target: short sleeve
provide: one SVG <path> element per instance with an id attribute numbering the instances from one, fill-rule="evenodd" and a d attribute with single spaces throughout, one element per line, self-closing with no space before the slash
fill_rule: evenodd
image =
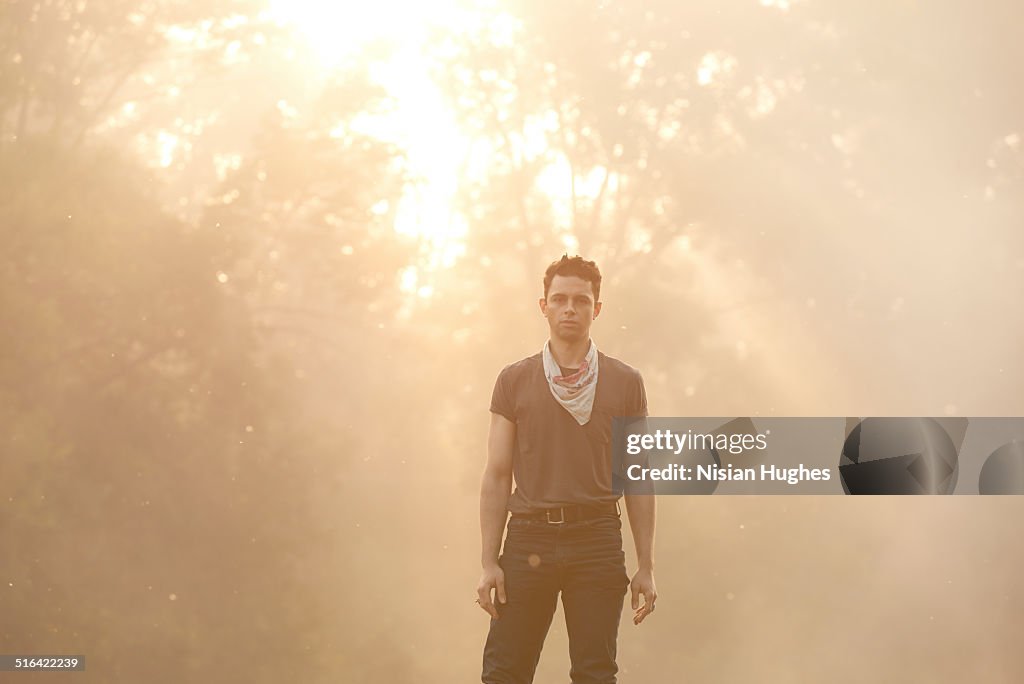
<path id="1" fill-rule="evenodd" d="M 627 393 L 627 397 L 626 408 L 628 417 L 644 417 L 648 416 L 648 409 L 646 393 L 642 377 L 638 370 L 636 371 L 632 382 Z"/>
<path id="2" fill-rule="evenodd" d="M 645 469 L 650 467 L 650 451 L 645 449 L 636 454 L 629 454 L 625 442 L 625 435 L 630 434 L 644 434 L 649 432 L 647 419 L 648 409 L 646 393 L 642 377 L 639 371 L 634 371 L 625 392 L 625 409 L 626 413 L 620 440 L 616 445 L 616 460 L 618 464 L 618 470 L 613 472 L 613 488 L 616 493 L 630 495 L 651 495 L 656 493 L 654 484 L 650 479 L 632 480 L 626 476 L 629 467 L 635 464 Z"/>
<path id="3" fill-rule="evenodd" d="M 514 405 L 512 400 L 511 381 L 509 370 L 506 366 L 497 377 L 492 394 L 490 409 L 491 412 L 499 414 L 511 421 L 516 422 L 514 409 Z"/>

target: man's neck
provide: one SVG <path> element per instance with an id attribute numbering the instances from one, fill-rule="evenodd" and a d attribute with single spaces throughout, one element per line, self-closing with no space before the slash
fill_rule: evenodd
<path id="1" fill-rule="evenodd" d="M 554 338 L 550 338 L 549 344 L 552 355 L 557 363 L 564 368 L 571 369 L 576 369 L 581 365 L 590 349 L 591 342 L 589 338 L 583 340 L 571 342 Z"/>

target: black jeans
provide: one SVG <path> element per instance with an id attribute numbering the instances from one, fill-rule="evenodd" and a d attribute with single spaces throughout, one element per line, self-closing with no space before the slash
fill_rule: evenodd
<path id="1" fill-rule="evenodd" d="M 616 640 L 624 599 L 629 582 L 625 569 L 620 517 L 606 516 L 584 521 L 560 524 L 518 519 L 509 519 L 500 565 L 504 570 L 507 604 L 495 603 L 501 619 L 492 618 L 484 651 L 482 682 L 486 684 L 531 684 L 560 591 L 566 622 L 571 663 L 570 677 L 573 684 L 614 684 L 616 680 Z"/>

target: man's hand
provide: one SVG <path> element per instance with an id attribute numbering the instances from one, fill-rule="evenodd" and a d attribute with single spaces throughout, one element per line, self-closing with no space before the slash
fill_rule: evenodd
<path id="1" fill-rule="evenodd" d="M 639 569 L 634 575 L 630 585 L 632 597 L 631 605 L 635 612 L 633 618 L 634 625 L 638 625 L 650 614 L 654 612 L 657 593 L 652 570 Z M 644 605 L 640 605 L 639 598 L 642 593 L 644 600 Z"/>
<path id="2" fill-rule="evenodd" d="M 505 591 L 505 585 L 504 572 L 498 564 L 485 567 L 477 588 L 478 597 L 477 602 L 483 610 L 497 620 L 500 616 L 494 603 L 495 599 L 503 604 L 507 602 Z M 492 589 L 497 595 L 492 599 Z"/>

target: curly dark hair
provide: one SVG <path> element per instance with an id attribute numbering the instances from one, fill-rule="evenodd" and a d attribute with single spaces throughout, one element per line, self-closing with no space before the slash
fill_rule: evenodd
<path id="1" fill-rule="evenodd" d="M 595 262 L 586 260 L 579 256 L 570 257 L 566 253 L 560 259 L 553 262 L 546 269 L 543 281 L 543 293 L 546 300 L 551 283 L 555 275 L 570 276 L 578 277 L 591 283 L 594 293 L 595 301 L 600 301 L 600 291 L 602 276 Z"/>

